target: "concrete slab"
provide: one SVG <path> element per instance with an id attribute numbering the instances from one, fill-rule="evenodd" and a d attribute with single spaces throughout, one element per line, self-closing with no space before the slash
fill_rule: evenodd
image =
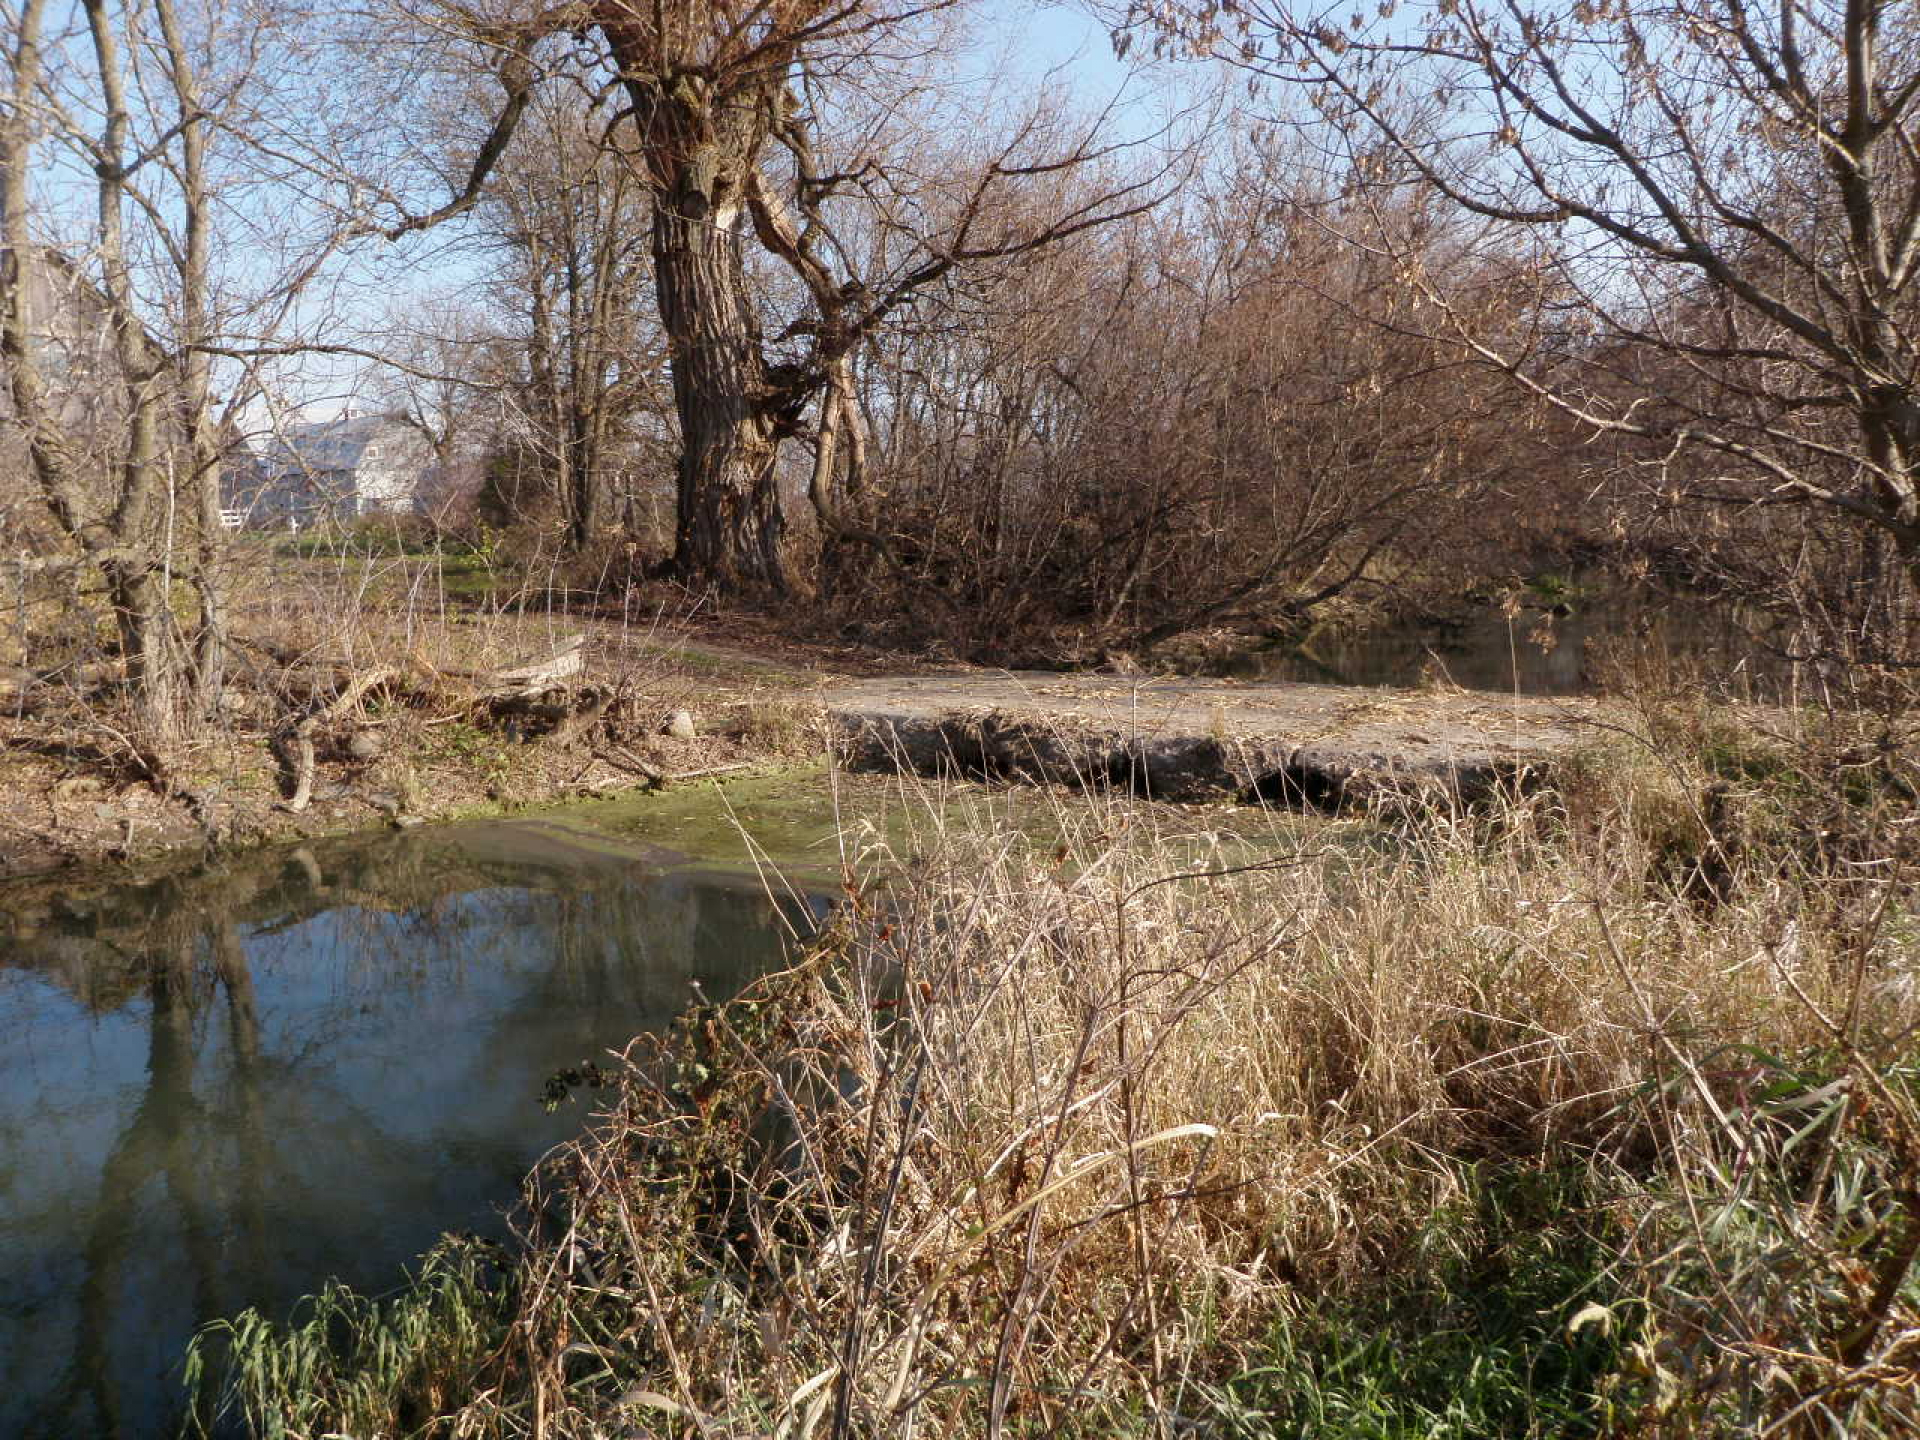
<path id="1" fill-rule="evenodd" d="M 1168 800 L 1226 798 L 1333 809 L 1397 794 L 1442 796 L 1473 803 L 1498 787 L 1539 781 L 1557 760 L 1595 737 L 1596 702 L 1449 690 L 1407 690 L 1036 672 L 850 680 L 830 687 L 824 699 L 841 754 L 854 768 L 993 776 L 1033 782 L 1125 786 Z"/>

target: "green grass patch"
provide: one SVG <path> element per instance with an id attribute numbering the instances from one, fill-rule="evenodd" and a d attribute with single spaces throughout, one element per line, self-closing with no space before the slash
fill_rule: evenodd
<path id="1" fill-rule="evenodd" d="M 1302 1307 L 1281 1318 L 1251 1365 L 1208 1393 L 1209 1433 L 1237 1437 L 1298 1437 L 1302 1440 L 1482 1440 L 1484 1436 L 1577 1438 L 1611 1433 L 1617 1421 L 1621 1368 L 1639 1324 L 1640 1306 L 1614 1289 L 1607 1267 L 1614 1254 L 1607 1224 L 1590 1202 L 1583 1174 L 1546 1171 L 1503 1171 L 1474 1182 L 1467 1203 L 1434 1216 L 1416 1244 L 1417 1263 L 1361 1294 Z"/>
<path id="2" fill-rule="evenodd" d="M 485 597 L 493 594 L 501 583 L 488 557 L 472 551 L 449 550 L 442 553 L 440 570 L 443 589 L 449 596 L 468 597 Z"/>
<path id="3" fill-rule="evenodd" d="M 314 526 L 277 544 L 275 552 L 284 557 L 307 559 L 349 557 L 421 557 L 433 555 L 479 557 L 479 552 L 465 541 L 447 535 L 418 520 L 407 517 L 372 516 L 344 525 Z"/>
<path id="4" fill-rule="evenodd" d="M 336 1282 L 302 1302 L 289 1322 L 280 1325 L 252 1309 L 203 1329 L 190 1346 L 183 1371 L 194 1407 L 183 1433 L 194 1438 L 228 1433 L 237 1425 L 248 1435 L 275 1440 L 342 1432 L 355 1435 L 401 1435 L 415 1432 L 469 1397 L 470 1379 L 505 1337 L 516 1299 L 508 1257 L 499 1246 L 470 1237 L 449 1236 L 424 1258 L 417 1276 L 387 1297 L 368 1297 Z"/>

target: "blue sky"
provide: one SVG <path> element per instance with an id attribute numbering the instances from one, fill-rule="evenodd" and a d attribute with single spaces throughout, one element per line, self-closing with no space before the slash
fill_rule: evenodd
<path id="1" fill-rule="evenodd" d="M 1129 111 L 1145 120 L 1144 129 L 1152 129 L 1157 112 L 1149 102 L 1154 88 L 1146 72 L 1152 71 L 1155 79 L 1168 75 L 1174 67 L 1151 63 L 1149 46 L 1136 47 L 1126 61 L 1116 57 L 1108 24 L 1094 18 L 1078 0 L 1054 4 L 1037 3 L 1033 0 L 983 0 L 983 44 L 998 42 L 1017 58 L 1017 71 L 1024 79 L 1039 80 L 1053 72 L 1069 86 L 1076 108 L 1086 112 L 1102 109 L 1118 95 L 1124 98 L 1119 112 L 1123 131 Z"/>
<path id="2" fill-rule="evenodd" d="M 1062 92 L 1073 110 L 1091 117 L 1121 99 L 1107 123 L 1114 138 L 1136 138 L 1157 131 L 1166 119 L 1152 83 L 1138 72 L 1144 49 L 1127 62 L 1115 57 L 1110 31 L 1080 3 L 1046 4 L 1028 0 L 980 0 L 973 42 L 964 60 L 956 56 L 956 70 L 982 66 L 973 73 L 984 80 L 1003 64 L 1020 91 L 1051 76 L 1050 88 Z M 470 281 L 469 262 L 455 254 L 440 264 L 422 263 L 420 248 L 409 247 L 412 253 L 369 251 L 356 257 L 352 265 L 363 293 L 413 298 L 423 303 L 455 298 Z M 293 387 L 312 417 L 333 415 L 345 404 L 367 405 L 366 382 L 378 382 L 377 372 L 358 360 L 309 358 L 286 369 L 303 377 Z M 358 318 L 376 328 L 385 322 L 377 308 Z M 457 223 L 440 239 L 447 244 L 459 240 Z"/>
<path id="3" fill-rule="evenodd" d="M 1036 5 L 1030 0 L 991 0 L 987 14 L 1003 16 L 1007 29 L 1023 31 L 1022 44 L 1029 49 L 1031 69 L 1036 75 L 1056 66 L 1067 69 L 1087 100 L 1104 100 L 1126 81 L 1130 67 L 1115 57 L 1108 28 L 1095 20 L 1080 6 L 1071 4 Z"/>

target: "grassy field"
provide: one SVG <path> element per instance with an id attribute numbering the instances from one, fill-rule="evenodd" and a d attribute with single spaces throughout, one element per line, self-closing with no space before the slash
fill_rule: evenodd
<path id="1" fill-rule="evenodd" d="M 1737 730 L 1705 706 L 1646 706 L 1635 733 L 1595 750 L 1564 791 L 1471 816 L 1436 811 L 1353 838 L 1276 824 L 1262 847 L 1118 799 L 1063 808 L 1053 848 L 936 796 L 917 835 L 874 842 L 846 877 L 838 915 L 802 963 L 630 1054 L 619 1096 L 591 1134 L 532 1178 L 525 1252 L 488 1255 L 449 1241 L 412 1290 L 378 1303 L 330 1291 L 291 1329 L 244 1316 L 200 1355 L 232 1354 L 222 1403 L 257 1434 L 1351 1436 L 1906 1435 L 1919 1420 L 1920 1292 L 1911 1263 L 1920 1244 L 1920 989 L 1907 864 L 1912 751 L 1854 719 L 1771 734 Z"/>

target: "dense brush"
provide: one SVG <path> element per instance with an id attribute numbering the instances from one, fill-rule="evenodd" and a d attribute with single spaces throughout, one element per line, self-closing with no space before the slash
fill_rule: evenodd
<path id="1" fill-rule="evenodd" d="M 925 803 L 926 834 L 853 868 L 840 913 L 801 964 L 631 1050 L 620 1096 L 596 1130 L 537 1176 L 510 1331 L 437 1381 L 446 1434 L 1143 1434 L 1452 1435 L 1898 1433 L 1917 1418 L 1910 1378 L 1920 1302 L 1907 1268 L 1917 1239 L 1916 1090 L 1908 1052 L 1920 1010 L 1902 891 L 1883 885 L 1872 925 L 1827 923 L 1857 906 L 1816 903 L 1831 871 L 1749 847 L 1711 897 L 1687 893 L 1596 762 L 1580 816 L 1543 797 L 1499 815 L 1217 833 L 1133 800 L 1062 804 L 1047 828 Z M 265 1432 L 318 1433 L 376 1413 L 368 1400 L 315 1405 L 285 1361 L 242 1374 L 235 1402 Z"/>

